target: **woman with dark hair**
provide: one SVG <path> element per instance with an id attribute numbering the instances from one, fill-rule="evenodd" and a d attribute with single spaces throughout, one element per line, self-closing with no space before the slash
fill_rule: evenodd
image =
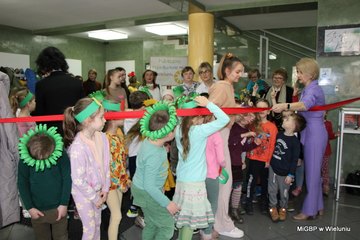
<path id="1" fill-rule="evenodd" d="M 116 69 L 120 71 L 120 76 L 121 84 L 120 84 L 123 89 L 125 90 L 127 98 L 127 102 L 129 105 L 129 101 L 130 91 L 126 83 L 126 71 L 125 69 L 121 67 L 117 67 Z"/>
<path id="2" fill-rule="evenodd" d="M 82 82 L 75 80 L 73 76 L 68 73 L 68 69 L 69 67 L 62 52 L 58 49 L 54 47 L 48 47 L 43 49 L 36 60 L 39 75 L 43 77 L 40 81 L 36 83 L 36 91 L 35 98 L 37 104 L 33 115 L 37 116 L 42 115 L 49 115 L 62 114 L 66 107 L 72 106 L 80 99 L 84 97 L 84 92 Z M 56 121 L 58 122 L 47 122 L 48 127 L 55 126 L 58 128 L 58 132 L 63 136 L 62 122 Z"/>
<path id="3" fill-rule="evenodd" d="M 143 73 L 141 87 L 140 85 L 139 90 L 142 90 L 146 92 L 152 96 L 149 96 L 149 97 L 158 101 L 160 101 L 162 97 L 161 96 L 160 86 L 157 84 L 156 83 L 157 72 L 153 71 L 148 69 Z"/>

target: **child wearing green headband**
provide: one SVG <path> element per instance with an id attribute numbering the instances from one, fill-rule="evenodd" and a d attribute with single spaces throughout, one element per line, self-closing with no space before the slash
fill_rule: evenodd
<path id="1" fill-rule="evenodd" d="M 174 220 L 173 215 L 177 213 L 180 209 L 174 202 L 164 195 L 163 191 L 163 187 L 168 174 L 168 168 L 169 164 L 167 158 L 167 152 L 163 144 L 174 139 L 174 129 L 177 123 L 176 116 L 176 111 L 175 107 L 168 103 L 164 102 L 159 102 L 151 107 L 148 107 L 144 116 L 140 121 L 141 127 L 140 131 L 146 137 L 141 144 L 136 160 L 136 171 L 133 179 L 133 183 L 131 190 L 134 197 L 134 204 L 140 207 L 143 211 L 146 224 L 142 233 L 142 239 L 155 239 L 159 240 L 172 239 L 174 230 Z"/>
<path id="2" fill-rule="evenodd" d="M 52 127 L 47 129 L 46 125 L 41 124 L 30 130 L 20 139 L 19 147 L 21 160 L 18 165 L 18 186 L 21 198 L 24 204 L 24 208 L 28 210 L 31 217 L 31 221 L 34 232 L 37 239 L 45 239 L 64 240 L 68 240 L 68 233 L 67 228 L 68 224 L 67 215 L 67 207 L 70 197 L 71 186 L 70 165 L 68 155 L 63 149 L 63 144 L 61 136 L 56 131 L 56 127 Z"/>
<path id="3" fill-rule="evenodd" d="M 30 113 L 34 111 L 36 106 L 35 97 L 27 88 L 22 88 L 11 95 L 10 99 L 10 103 L 13 110 L 14 115 L 17 117 L 30 117 Z M 16 122 L 19 132 L 19 137 L 20 137 L 30 129 L 34 129 L 36 125 L 35 122 Z"/>
<path id="4" fill-rule="evenodd" d="M 93 97 L 80 99 L 73 107 L 68 107 L 64 113 L 64 120 L 63 125 L 65 146 L 68 147 L 68 153 L 70 157 L 72 183 L 72 190 L 71 192 L 83 226 L 83 232 L 82 239 L 100 239 L 100 235 L 101 213 L 104 201 L 106 201 L 110 186 L 110 152 L 109 143 L 105 134 L 101 132 L 105 124 L 104 113 L 104 109 L 100 101 Z"/>

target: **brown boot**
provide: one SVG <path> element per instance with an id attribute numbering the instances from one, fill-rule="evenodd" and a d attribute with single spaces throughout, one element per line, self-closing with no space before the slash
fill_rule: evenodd
<path id="1" fill-rule="evenodd" d="M 281 221 L 285 221 L 286 219 L 286 209 L 285 208 L 281 208 L 279 212 L 279 220 Z"/>
<path id="2" fill-rule="evenodd" d="M 272 220 L 273 222 L 277 222 L 279 220 L 279 216 L 278 211 L 276 207 L 271 207 L 273 208 L 270 208 L 269 212 Z"/>

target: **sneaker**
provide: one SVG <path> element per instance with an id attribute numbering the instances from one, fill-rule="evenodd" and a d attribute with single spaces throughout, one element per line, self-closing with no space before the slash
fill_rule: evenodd
<path id="1" fill-rule="evenodd" d="M 131 206 L 127 212 L 127 214 L 126 214 L 129 218 L 133 218 L 138 216 L 138 211 L 136 207 L 132 206 Z"/>
<path id="2" fill-rule="evenodd" d="M 203 240 L 212 240 L 212 234 L 206 234 L 201 230 L 199 231 L 200 235 L 200 239 Z"/>
<path id="3" fill-rule="evenodd" d="M 232 230 L 227 232 L 219 232 L 220 235 L 226 236 L 232 238 L 240 238 L 244 236 L 244 232 L 236 227 Z"/>
<path id="4" fill-rule="evenodd" d="M 230 208 L 229 215 L 233 221 L 240 223 L 243 223 L 243 218 L 239 215 L 238 210 L 237 208 Z"/>
<path id="5" fill-rule="evenodd" d="M 145 222 L 143 217 L 139 216 L 137 216 L 134 222 L 136 226 L 140 227 L 142 230 L 145 226 Z"/>
<path id="6" fill-rule="evenodd" d="M 287 211 L 290 212 L 294 212 L 295 211 L 294 202 L 289 200 L 288 203 Z"/>
<path id="7" fill-rule="evenodd" d="M 270 216 L 273 222 L 277 222 L 279 219 L 279 215 L 278 211 L 276 207 L 272 207 L 272 209 L 271 207 L 269 211 L 270 215 Z"/>
<path id="8" fill-rule="evenodd" d="M 286 219 L 286 209 L 285 208 L 281 208 L 279 211 L 279 220 L 281 221 L 285 221 Z"/>

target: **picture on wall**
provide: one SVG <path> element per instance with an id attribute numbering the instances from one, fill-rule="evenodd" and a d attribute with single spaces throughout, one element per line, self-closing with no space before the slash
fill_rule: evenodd
<path id="1" fill-rule="evenodd" d="M 360 24 L 354 25 L 346 25 L 327 27 L 318 27 L 318 56 L 353 56 L 360 55 Z"/>

